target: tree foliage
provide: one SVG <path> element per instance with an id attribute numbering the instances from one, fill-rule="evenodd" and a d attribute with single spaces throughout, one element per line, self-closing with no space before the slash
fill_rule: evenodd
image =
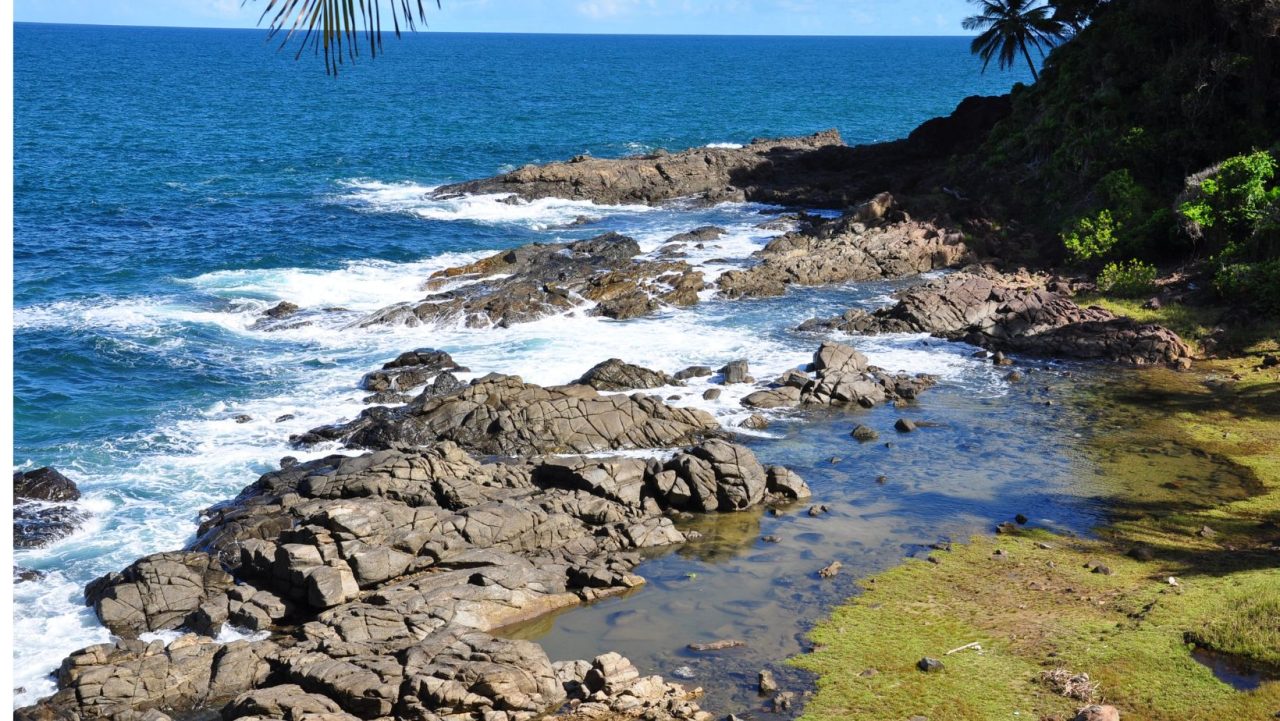
<path id="1" fill-rule="evenodd" d="M 1064 26 L 1051 15 L 1051 6 L 1038 4 L 1039 0 L 972 0 L 979 8 L 979 13 L 963 20 L 965 30 L 983 30 L 971 43 L 971 50 L 984 61 L 983 70 L 996 58 L 1000 69 L 1012 67 L 1016 62 L 1018 54 L 1022 55 L 1036 80 L 1040 77 L 1027 47 L 1035 48 L 1042 57 L 1064 37 Z"/>
<path id="2" fill-rule="evenodd" d="M 294 40 L 298 40 L 297 58 L 309 48 L 317 55 L 323 53 L 326 72 L 336 76 L 344 59 L 353 61 L 359 56 L 362 46 L 366 47 L 371 58 L 382 52 L 383 5 L 386 4 L 387 17 L 397 39 L 403 30 L 413 31 L 418 23 L 427 24 L 427 10 L 423 0 L 308 0 L 267 0 L 259 24 L 268 19 L 268 40 L 281 36 L 282 49 Z M 441 0 L 435 0 L 436 8 L 441 7 Z"/>

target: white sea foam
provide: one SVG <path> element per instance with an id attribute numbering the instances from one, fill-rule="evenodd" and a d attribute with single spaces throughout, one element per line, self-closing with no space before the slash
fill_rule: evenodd
<path id="1" fill-rule="evenodd" d="M 713 142 L 705 145 L 706 148 L 723 149 L 740 149 L 744 147 L 742 144 L 729 142 Z"/>
<path id="2" fill-rule="evenodd" d="M 410 182 L 388 183 L 364 179 L 341 181 L 344 192 L 335 199 L 372 212 L 392 212 L 410 214 L 426 219 L 441 221 L 467 221 L 490 225 L 517 225 L 536 230 L 544 230 L 571 224 L 581 217 L 596 218 L 605 215 L 611 216 L 644 214 L 654 210 L 646 205 L 600 205 L 593 202 L 547 198 L 528 201 L 517 198 L 512 193 L 500 194 L 460 195 L 434 199 L 430 194 L 439 186 L 426 186 Z"/>

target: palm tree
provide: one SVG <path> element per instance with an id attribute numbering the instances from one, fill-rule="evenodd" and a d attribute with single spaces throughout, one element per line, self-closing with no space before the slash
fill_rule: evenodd
<path id="1" fill-rule="evenodd" d="M 1019 50 L 1031 69 L 1034 80 L 1038 81 L 1038 74 L 1028 49 L 1028 45 L 1034 46 L 1043 57 L 1047 48 L 1053 48 L 1064 36 L 1064 25 L 1052 17 L 1050 6 L 1037 4 L 1040 0 L 970 0 L 978 5 L 981 13 L 964 19 L 963 26 L 966 30 L 986 29 L 972 42 L 971 51 L 984 59 L 984 73 L 993 57 L 998 58 L 999 67 L 1003 69 L 1014 66 Z"/>
<path id="2" fill-rule="evenodd" d="M 259 23 L 269 17 L 268 41 L 283 33 L 281 48 L 285 46 L 300 32 L 302 36 L 296 57 L 309 47 L 317 54 L 323 49 L 326 72 L 336 76 L 345 56 L 353 61 L 359 54 L 362 34 L 372 57 L 382 50 L 381 33 L 383 0 L 268 0 Z M 426 7 L 423 0 L 386 0 L 395 37 L 400 37 L 402 24 L 407 31 L 414 31 L 416 23 L 426 24 Z M 438 9 L 442 0 L 434 0 Z"/>

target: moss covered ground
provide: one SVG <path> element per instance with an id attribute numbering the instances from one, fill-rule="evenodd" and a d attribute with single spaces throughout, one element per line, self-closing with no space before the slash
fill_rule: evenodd
<path id="1" fill-rule="evenodd" d="M 811 633 L 816 650 L 793 663 L 819 673 L 818 693 L 806 706 L 806 719 L 907 719 L 919 715 L 934 721 L 981 719 L 1069 719 L 1085 701 L 1065 696 L 1043 675 L 1056 669 L 1088 674 L 1096 689 L 1092 700 L 1117 705 L 1125 719 L 1267 719 L 1280 712 L 1280 670 L 1280 368 L 1258 368 L 1262 344 L 1235 360 L 1200 363 L 1193 372 L 1151 371 L 1118 373 L 1107 383 L 1081 391 L 1080 401 L 1096 409 L 1102 429 L 1084 448 L 1099 470 L 1101 503 L 1110 519 L 1089 538 L 1058 536 L 1032 528 L 974 540 L 865 580 L 862 591 Z M 1195 648 L 1211 648 L 1263 673 L 1260 687 L 1239 691 L 1192 656 Z M 925 655 L 944 661 L 940 673 L 922 673 L 914 664 Z M 946 653 L 975 641 L 983 648 Z"/>

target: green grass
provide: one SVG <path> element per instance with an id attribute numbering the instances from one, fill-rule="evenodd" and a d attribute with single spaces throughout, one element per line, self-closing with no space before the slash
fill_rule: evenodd
<path id="1" fill-rule="evenodd" d="M 1185 339 L 1199 355 L 1205 352 L 1205 341 L 1215 334 L 1215 329 L 1222 328 L 1217 340 L 1220 351 L 1224 350 L 1232 354 L 1258 355 L 1280 349 L 1280 319 L 1251 317 L 1244 326 L 1231 321 L 1240 320 L 1238 312 L 1224 306 L 1170 302 L 1157 309 L 1144 308 L 1146 299 L 1123 298 L 1114 295 L 1088 294 L 1073 299 L 1081 306 L 1098 306 L 1115 314 L 1132 318 L 1140 322 L 1161 324 Z"/>
<path id="2" fill-rule="evenodd" d="M 1104 434 L 1088 451 L 1102 470 L 1103 495 L 1114 516 L 1093 539 L 1054 537 L 1040 530 L 976 539 L 949 552 L 934 552 L 935 563 L 915 559 L 863 582 L 863 591 L 812 632 L 816 651 L 792 661 L 819 674 L 818 692 L 805 708 L 805 719 L 904 719 L 921 714 L 933 721 L 980 719 L 1069 719 L 1082 703 L 1059 696 L 1040 679 L 1043 671 L 1059 668 L 1088 673 L 1099 686 L 1099 700 L 1119 706 L 1123 718 L 1172 721 L 1270 718 L 1280 710 L 1280 682 L 1272 681 L 1249 693 L 1234 690 L 1193 658 L 1187 640 L 1275 668 L 1280 657 L 1280 564 L 1273 549 L 1280 538 L 1280 369 L 1256 370 L 1252 359 L 1200 364 L 1200 372 L 1145 371 L 1125 375 L 1084 398 L 1122 431 Z M 922 674 L 913 665 L 925 654 L 942 659 L 947 668 L 940 674 Z M 1204 484 L 1168 484 L 1174 473 L 1209 478 Z M 984 651 L 945 652 L 976 640 Z M 1092 573 L 1086 562 L 1104 563 L 1112 574 Z M 1127 553 L 1140 546 L 1151 553 L 1145 561 Z M 1217 534 L 1208 539 L 1198 532 L 1207 524 Z"/>

